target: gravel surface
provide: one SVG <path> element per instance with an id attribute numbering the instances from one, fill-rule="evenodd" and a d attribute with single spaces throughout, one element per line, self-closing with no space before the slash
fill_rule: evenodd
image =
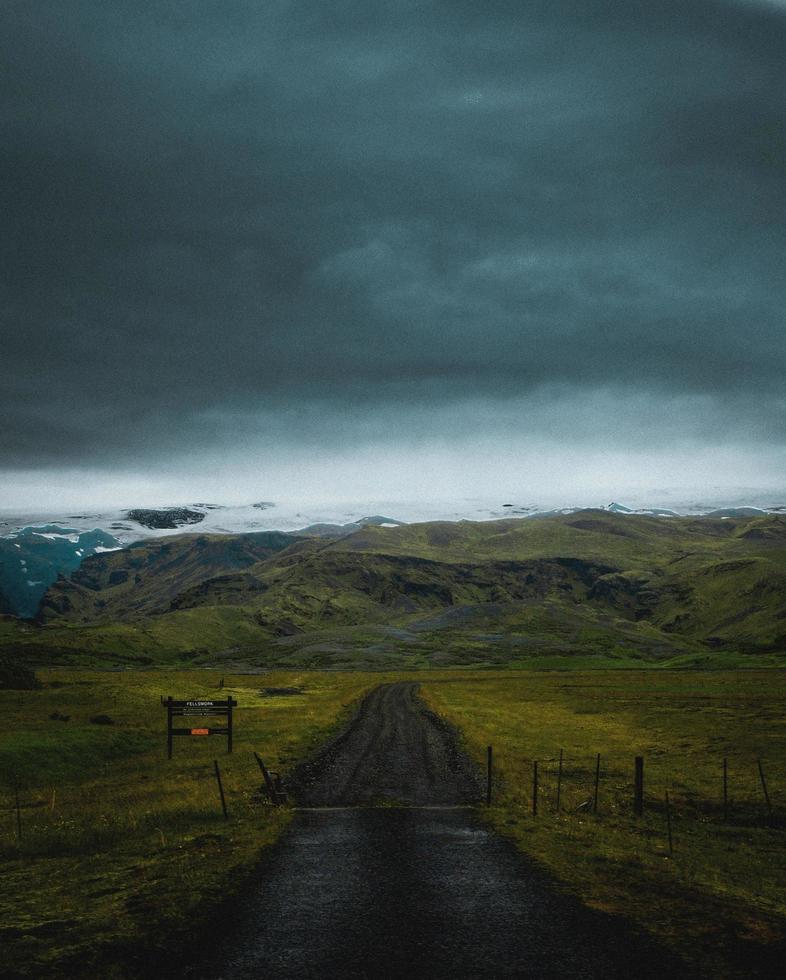
<path id="1" fill-rule="evenodd" d="M 562 893 L 508 843 L 482 826 L 471 811 L 455 809 L 364 808 L 300 811 L 290 829 L 263 864 L 255 886 L 229 923 L 218 931 L 223 940 L 202 965 L 178 975 L 195 980 L 251 980 L 257 978 L 429 978 L 433 980 L 511 977 L 552 978 L 595 978 L 609 980 L 680 977 L 679 965 L 617 919 L 590 911 Z"/>
<path id="2" fill-rule="evenodd" d="M 454 805 L 478 802 L 482 795 L 482 779 L 475 766 L 459 749 L 455 732 L 417 697 L 417 684 L 410 681 L 377 686 L 364 700 L 351 725 L 314 760 L 296 770 L 287 784 L 292 797 L 301 805 L 318 806 L 399 803 L 410 805 Z"/>
<path id="3" fill-rule="evenodd" d="M 217 922 L 203 953 L 171 974 L 185 980 L 250 980 L 254 978 L 397 978 L 439 980 L 481 978 L 595 978 L 609 980 L 685 977 L 682 965 L 620 919 L 589 910 L 566 894 L 510 844 L 485 827 L 472 809 L 456 805 L 478 799 L 479 783 L 474 767 L 459 751 L 453 733 L 416 698 L 416 684 L 395 684 L 378 687 L 366 699 L 349 729 L 291 781 L 299 802 L 316 807 L 299 811 L 282 839 L 267 852 L 252 885 L 224 920 Z M 410 806 L 368 806 L 369 801 L 396 801 Z"/>

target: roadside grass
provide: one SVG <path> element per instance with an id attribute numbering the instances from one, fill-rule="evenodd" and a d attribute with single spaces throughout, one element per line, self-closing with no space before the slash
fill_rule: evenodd
<path id="1" fill-rule="evenodd" d="M 776 976 L 786 949 L 786 723 L 783 671 L 595 671 L 589 672 L 462 675 L 423 682 L 422 693 L 431 707 L 459 728 L 474 759 L 483 764 L 487 744 L 494 747 L 494 797 L 488 820 L 591 906 L 626 915 L 676 950 L 701 976 L 728 977 Z M 645 810 L 642 819 L 633 816 L 633 767 L 636 754 L 645 758 Z M 724 755 L 729 760 L 729 822 L 723 821 L 722 768 Z M 540 762 L 538 816 L 532 814 L 533 760 Z M 756 760 L 761 759 L 774 811 L 768 816 Z M 601 753 L 598 812 L 592 813 L 596 753 Z M 555 810 L 559 749 L 564 750 L 560 811 Z M 670 796 L 674 853 L 668 850 L 665 792 Z"/>
<path id="2" fill-rule="evenodd" d="M 256 749 L 270 769 L 283 772 L 315 748 L 341 724 L 352 704 L 379 680 L 360 674 L 272 672 L 252 676 L 222 675 L 217 671 L 94 672 L 74 670 L 39 671 L 42 690 L 0 692 L 0 875 L 1 976 L 126 978 L 145 974 L 156 955 L 193 936 L 232 890 L 239 888 L 253 870 L 261 850 L 277 838 L 289 820 L 290 810 L 268 806 L 260 793 L 262 778 L 252 753 Z M 166 760 L 165 713 L 159 697 L 233 697 L 238 700 L 234 753 L 228 756 L 223 738 L 175 738 L 173 760 Z M 220 764 L 230 819 L 223 819 L 212 759 Z M 265 688 L 303 688 L 302 694 L 263 696 L 258 692 Z M 19 792 L 22 838 L 18 839 L 15 791 Z M 112 719 L 112 725 L 94 724 L 90 719 L 103 714 Z"/>
<path id="3" fill-rule="evenodd" d="M 5 977 L 98 977 L 117 980 L 147 975 L 158 954 L 176 955 L 178 945 L 199 936 L 226 896 L 243 887 L 263 848 L 274 841 L 289 821 L 289 810 L 267 806 L 259 794 L 261 779 L 251 751 L 257 750 L 270 768 L 284 773 L 339 728 L 358 699 L 376 684 L 404 678 L 418 680 L 431 707 L 459 728 L 472 755 L 482 764 L 487 744 L 495 745 L 495 798 L 487 818 L 590 905 L 629 916 L 672 947 L 696 967 L 697 974 L 722 977 L 767 975 L 766 956 L 782 950 L 786 932 L 786 725 L 783 670 L 575 670 L 576 658 L 542 658 L 551 671 L 456 670 L 376 673 L 284 671 L 239 675 L 212 670 L 91 671 L 74 669 L 40 670 L 41 691 L 0 691 L 0 939 Z M 235 752 L 229 757 L 222 739 L 175 739 L 173 761 L 166 761 L 164 697 L 227 696 L 237 698 Z M 632 816 L 633 756 L 645 756 L 645 815 L 640 821 Z M 729 757 L 730 821 L 722 823 L 721 777 L 723 756 Z M 762 759 L 775 817 L 768 823 L 755 759 Z M 589 813 L 596 752 L 602 753 L 598 814 Z M 539 816 L 531 816 L 532 763 L 537 758 L 541 774 Z M 223 820 L 213 768 L 214 757 L 220 765 L 231 819 Z M 663 801 L 668 788 L 672 803 L 674 854 L 669 854 Z M 554 812 L 558 749 L 565 750 L 560 811 Z M 22 839 L 17 838 L 14 786 L 20 789 Z M 263 695 L 264 688 L 302 688 L 304 693 Z M 90 722 L 101 713 L 113 719 L 110 726 Z"/>

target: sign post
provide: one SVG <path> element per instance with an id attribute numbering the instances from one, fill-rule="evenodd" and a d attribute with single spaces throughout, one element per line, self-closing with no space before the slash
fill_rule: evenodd
<path id="1" fill-rule="evenodd" d="M 161 702 L 167 710 L 167 758 L 172 759 L 173 737 L 178 736 L 198 737 L 203 736 L 222 735 L 227 737 L 227 752 L 231 754 L 233 745 L 233 708 L 237 706 L 237 701 L 230 696 L 227 700 L 198 699 L 190 700 L 173 700 L 171 696 Z M 186 727 L 174 727 L 173 722 L 174 718 L 195 719 Z M 225 719 L 225 725 L 211 726 L 204 721 L 211 718 Z"/>

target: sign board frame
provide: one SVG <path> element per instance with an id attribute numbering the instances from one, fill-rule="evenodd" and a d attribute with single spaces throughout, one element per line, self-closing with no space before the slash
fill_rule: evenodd
<path id="1" fill-rule="evenodd" d="M 227 753 L 231 755 L 233 746 L 233 710 L 239 703 L 230 696 L 224 700 L 205 698 L 197 698 L 186 700 L 175 700 L 170 696 L 162 701 L 162 706 L 167 709 L 167 757 L 171 760 L 173 752 L 173 739 L 178 736 L 199 737 L 218 735 L 227 737 Z M 223 719 L 226 723 L 215 726 L 206 725 L 205 719 L 210 718 Z M 174 719 L 186 719 L 185 724 L 190 727 L 174 727 Z M 195 719 L 189 725 L 189 719 Z"/>

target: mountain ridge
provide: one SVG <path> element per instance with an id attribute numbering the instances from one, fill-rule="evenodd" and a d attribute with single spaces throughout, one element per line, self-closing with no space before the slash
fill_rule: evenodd
<path id="1" fill-rule="evenodd" d="M 46 591 L 37 628 L 4 639 L 17 649 L 56 647 L 64 656 L 215 662 L 235 658 L 241 663 L 340 666 L 370 664 L 518 663 L 530 656 L 598 656 L 656 662 L 715 651 L 774 654 L 786 648 L 786 518 L 777 515 L 705 518 L 665 518 L 588 510 L 533 521 L 524 517 L 480 522 L 430 522 L 389 527 L 371 523 L 342 538 L 300 537 L 276 533 L 236 536 L 188 534 L 140 542 L 130 548 L 89 558 L 69 579 L 62 577 Z"/>

